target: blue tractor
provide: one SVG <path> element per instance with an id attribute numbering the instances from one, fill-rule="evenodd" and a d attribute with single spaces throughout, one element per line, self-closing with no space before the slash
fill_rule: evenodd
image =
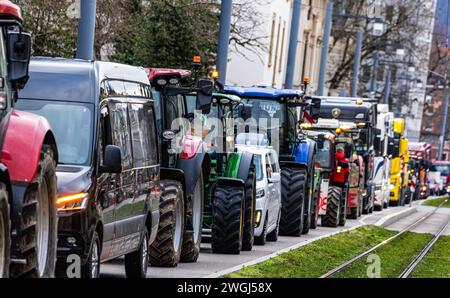
<path id="1" fill-rule="evenodd" d="M 315 196 L 313 195 L 315 158 L 317 149 L 317 144 L 301 133 L 299 129 L 301 123 L 306 119 L 310 121 L 317 118 L 320 111 L 320 100 L 309 98 L 301 91 L 297 90 L 278 89 L 257 87 L 244 88 L 226 86 L 224 92 L 239 96 L 246 105 L 251 107 L 253 121 L 256 120 L 258 132 L 267 134 L 273 147 L 279 150 L 279 161 L 282 171 L 282 206 L 280 222 L 280 235 L 287 236 L 298 236 L 308 233 L 315 217 Z"/>

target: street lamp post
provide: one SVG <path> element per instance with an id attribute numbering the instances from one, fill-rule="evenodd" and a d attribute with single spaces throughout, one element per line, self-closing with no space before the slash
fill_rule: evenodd
<path id="1" fill-rule="evenodd" d="M 361 32 L 357 32 L 356 43 L 356 47 L 354 61 L 353 77 L 352 81 L 352 85 L 351 96 L 353 97 L 357 97 L 359 81 L 360 68 L 361 62 L 361 58 L 363 39 L 363 33 Z"/>
<path id="2" fill-rule="evenodd" d="M 328 60 L 329 43 L 330 39 L 332 25 L 332 21 L 334 5 L 332 1 L 327 2 L 326 15 L 326 22 L 324 32 L 323 43 L 322 48 L 320 68 L 319 81 L 317 95 L 320 96 L 324 96 L 325 85 L 326 81 L 326 72 Z"/>
<path id="3" fill-rule="evenodd" d="M 285 84 L 285 88 L 292 89 L 293 87 L 294 76 L 296 60 L 298 39 L 300 22 L 301 10 L 301 0 L 295 0 L 294 2 L 291 26 L 288 56 L 286 73 Z"/>
<path id="4" fill-rule="evenodd" d="M 96 11 L 96 0 L 81 0 L 79 25 L 78 29 L 77 48 L 76 55 L 77 59 L 90 60 L 94 59 L 94 49 L 95 33 Z"/>
<path id="5" fill-rule="evenodd" d="M 232 9 L 233 4 L 231 0 L 222 0 L 221 5 L 220 23 L 219 30 L 219 40 L 217 58 L 217 69 L 219 72 L 219 80 L 225 84 L 226 82 L 227 72 L 228 56 L 229 44 L 231 27 Z"/>

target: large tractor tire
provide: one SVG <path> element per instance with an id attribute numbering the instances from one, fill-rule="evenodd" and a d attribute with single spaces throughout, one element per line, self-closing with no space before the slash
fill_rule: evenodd
<path id="1" fill-rule="evenodd" d="M 194 193 L 192 197 L 192 204 L 188 213 L 192 226 L 192 232 L 186 232 L 186 228 L 183 237 L 183 242 L 181 256 L 181 262 L 193 263 L 197 261 L 200 253 L 200 249 L 202 237 L 203 214 L 204 206 L 204 185 L 203 174 L 201 173 L 194 189 Z"/>
<path id="2" fill-rule="evenodd" d="M 346 223 L 348 206 L 348 196 L 349 190 L 348 188 L 343 190 L 343 194 L 341 200 L 339 220 L 339 226 L 343 227 Z"/>
<path id="3" fill-rule="evenodd" d="M 294 236 L 296 237 L 301 236 L 303 229 L 303 223 L 305 211 L 305 202 L 307 195 L 306 191 L 307 187 L 307 177 L 304 170 L 291 168 L 284 168 L 282 171 L 282 184 L 281 188 L 282 194 L 282 202 L 280 226 L 280 235 L 285 236 Z"/>
<path id="4" fill-rule="evenodd" d="M 329 188 L 328 197 L 327 210 L 326 214 L 322 218 L 322 226 L 335 228 L 338 227 L 339 223 L 340 216 L 341 210 L 341 202 L 342 190 L 340 187 L 332 186 Z"/>
<path id="5" fill-rule="evenodd" d="M 160 199 L 160 219 L 158 231 L 156 239 L 150 247 L 149 252 L 149 256 L 150 264 L 157 267 L 176 267 L 180 261 L 181 253 L 181 249 L 183 241 L 183 234 L 185 223 L 184 200 L 183 188 L 180 182 L 169 180 L 164 180 L 160 182 L 162 193 Z"/>
<path id="6" fill-rule="evenodd" d="M 356 220 L 358 219 L 358 209 L 357 207 L 353 207 L 349 209 L 351 210 L 350 211 L 347 218 L 349 219 Z"/>
<path id="7" fill-rule="evenodd" d="M 26 192 L 23 204 L 22 214 L 20 247 L 19 250 L 26 260 L 26 264 L 12 263 L 10 267 L 10 273 L 12 277 L 17 277 L 21 276 L 26 277 L 51 278 L 55 276 L 57 245 L 57 224 L 58 220 L 57 213 L 56 194 L 57 188 L 54 152 L 51 146 L 43 145 L 41 152 L 37 175 L 31 188 Z"/>
<path id="8" fill-rule="evenodd" d="M 318 206 L 320 198 L 319 199 L 320 193 L 320 189 L 319 186 L 314 194 L 312 208 L 310 229 L 317 229 L 318 225 L 319 215 L 319 209 L 318 211 L 319 206 Z M 319 181 L 321 181 L 320 178 Z"/>
<path id="9" fill-rule="evenodd" d="M 244 225 L 245 191 L 243 187 L 222 186 L 217 186 L 214 191 L 214 195 L 212 205 L 213 219 L 211 233 L 211 244 L 213 253 L 232 254 L 238 254 L 242 251 L 243 228 Z"/>
<path id="10" fill-rule="evenodd" d="M 309 233 L 311 226 L 311 220 L 313 212 L 313 181 L 313 177 L 307 174 L 309 173 L 305 170 L 304 169 L 305 176 L 308 177 L 307 187 L 305 200 L 304 204 L 305 212 L 304 216 L 302 234 L 305 235 Z"/>
<path id="11" fill-rule="evenodd" d="M 9 277 L 10 243 L 10 221 L 9 212 L 8 195 L 5 184 L 0 183 L 0 278 L 5 278 Z"/>
<path id="12" fill-rule="evenodd" d="M 243 234 L 242 251 L 251 251 L 253 247 L 254 241 L 255 218 L 256 208 L 256 178 L 255 171 L 254 167 L 251 167 L 245 185 L 245 208 L 244 227 Z"/>

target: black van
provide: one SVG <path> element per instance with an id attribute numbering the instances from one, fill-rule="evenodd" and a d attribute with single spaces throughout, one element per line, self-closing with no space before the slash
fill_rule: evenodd
<path id="1" fill-rule="evenodd" d="M 53 128 L 58 146 L 59 164 L 57 168 L 58 188 L 58 257 L 57 266 L 60 277 L 81 277 L 94 278 L 99 276 L 101 263 L 124 255 L 127 277 L 145 277 L 148 265 L 148 247 L 156 238 L 159 220 L 159 160 L 155 116 L 148 77 L 143 69 L 114 63 L 48 58 L 33 58 L 30 67 L 30 79 L 25 89 L 20 92 L 17 108 L 46 117 Z"/>

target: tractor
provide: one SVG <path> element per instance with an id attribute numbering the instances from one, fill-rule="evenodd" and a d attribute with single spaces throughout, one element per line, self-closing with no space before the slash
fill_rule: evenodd
<path id="1" fill-rule="evenodd" d="M 194 105 L 207 113 L 210 108 L 212 80 L 208 88 L 208 80 L 199 80 L 199 88 L 182 87 L 187 85 L 191 72 L 186 70 L 164 69 L 151 68 L 148 72 L 150 82 L 152 86 L 152 94 L 155 101 L 156 119 L 161 151 L 161 178 L 162 192 L 160 206 L 160 223 L 159 230 L 156 240 L 150 247 L 150 262 L 153 266 L 168 267 L 175 267 L 180 262 L 196 262 L 199 256 L 202 237 L 202 232 L 204 201 L 204 187 L 208 182 L 209 172 L 211 161 L 202 138 L 194 136 L 188 133 L 190 124 L 183 121 L 188 116 L 186 94 L 196 91 L 206 104 L 200 107 L 199 98 L 195 97 Z"/>
<path id="2" fill-rule="evenodd" d="M 305 119 L 313 121 L 320 108 L 320 100 L 308 97 L 300 90 L 277 89 L 261 87 L 254 87 L 246 88 L 225 86 L 225 93 L 240 96 L 245 104 L 251 106 L 251 113 L 254 120 L 259 121 L 257 125 L 259 131 L 268 135 L 271 145 L 279 151 L 279 163 L 281 168 L 282 198 L 282 206 L 280 224 L 280 235 L 297 237 L 308 233 L 311 227 L 311 218 L 313 214 L 314 170 L 316 154 L 316 143 L 298 131 L 298 125 Z"/>
<path id="3" fill-rule="evenodd" d="M 198 109 L 193 110 L 196 94 L 191 94 L 188 100 L 190 108 L 189 112 L 193 129 L 193 135 L 203 138 L 207 145 L 208 154 L 211 162 L 204 189 L 205 193 L 205 201 L 203 219 L 203 240 L 211 243 L 213 253 L 232 254 L 238 254 L 242 251 L 251 251 L 254 243 L 254 234 L 256 218 L 256 171 L 254 163 L 254 154 L 247 152 L 237 152 L 235 145 L 236 125 L 235 116 L 240 116 L 244 119 L 248 119 L 250 111 L 241 101 L 239 97 L 221 92 L 222 88 L 217 81 L 217 92 L 213 94 L 209 113 L 205 115 L 198 115 Z"/>
<path id="4" fill-rule="evenodd" d="M 11 2 L 1 0 L 0 5 L 0 26 L 2 33 L 0 37 L 0 69 L 1 73 L 0 96 L 0 148 L 1 152 L 0 165 L 0 277 L 54 277 L 56 260 L 57 236 L 56 169 L 58 158 L 57 145 L 49 124 L 44 118 L 14 109 L 19 90 L 23 89 L 28 79 L 28 74 L 31 51 L 31 35 L 23 32 L 21 9 Z"/>

